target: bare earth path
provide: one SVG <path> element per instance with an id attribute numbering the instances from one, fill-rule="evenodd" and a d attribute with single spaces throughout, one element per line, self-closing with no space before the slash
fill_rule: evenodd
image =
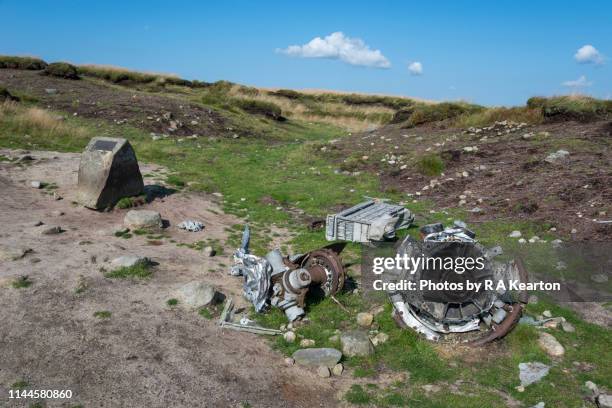
<path id="1" fill-rule="evenodd" d="M 295 407 L 335 406 L 333 380 L 323 380 L 310 371 L 284 365 L 282 356 L 272 351 L 262 338 L 248 334 L 221 330 L 215 323 L 180 307 L 171 310 L 165 303 L 182 284 L 194 280 L 208 281 L 236 299 L 240 292 L 240 281 L 226 275 L 231 248 L 225 248 L 225 256 L 209 258 L 195 250 L 178 247 L 167 240 L 160 246 L 147 245 L 143 235 L 124 240 L 111 234 L 121 223 L 126 211 L 96 212 L 73 205 L 78 165 L 78 155 L 49 152 L 31 152 L 34 161 L 24 166 L 0 162 L 0 248 L 24 248 L 33 250 L 19 260 L 0 261 L 0 406 L 13 407 L 28 406 L 35 401 L 8 400 L 8 387 L 19 380 L 28 381 L 30 389 L 70 389 L 74 393 L 71 400 L 46 400 L 47 407 L 165 407 Z M 224 214 L 209 197 L 178 193 L 149 204 L 144 208 L 158 210 L 170 223 L 167 234 L 178 242 L 191 242 L 208 238 L 225 239 L 224 229 L 239 221 Z M 159 264 L 151 279 L 140 281 L 107 279 L 100 270 L 106 260 L 125 254 L 136 254 L 150 257 Z M 202 233 L 190 233 L 176 229 L 176 224 L 187 218 L 202 220 L 207 227 Z M 57 184 L 62 200 L 57 201 L 47 192 L 30 187 L 31 179 Z M 19 275 L 28 275 L 34 283 L 29 288 L 15 289 L 9 283 Z M 58 235 L 41 235 L 40 231 L 49 226 L 60 226 L 66 231 Z M 99 310 L 112 312 L 111 319 L 98 319 L 92 315 Z M 89 287 L 81 294 L 74 293 L 80 279 Z M 143 175 L 156 168 L 141 165 Z M 0 151 L 4 156 L 17 156 L 18 152 Z M 35 227 L 35 221 L 42 221 L 44 225 Z"/>

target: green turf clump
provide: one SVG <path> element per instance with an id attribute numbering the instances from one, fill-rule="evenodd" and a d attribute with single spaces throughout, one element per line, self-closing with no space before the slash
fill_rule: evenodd
<path id="1" fill-rule="evenodd" d="M 74 65 L 64 62 L 55 62 L 57 63 L 52 63 L 46 66 L 45 70 L 43 72 L 47 75 L 67 79 L 79 79 L 77 69 Z"/>
<path id="2" fill-rule="evenodd" d="M 443 161 L 441 157 L 434 153 L 425 155 L 418 159 L 416 163 L 418 171 L 422 174 L 428 176 L 436 176 L 440 175 L 443 171 L 445 166 Z"/>
<path id="3" fill-rule="evenodd" d="M 152 273 L 151 267 L 148 263 L 142 262 L 135 265 L 127 267 L 121 267 L 115 270 L 106 273 L 104 276 L 108 278 L 116 278 L 120 279 L 131 278 L 137 278 L 141 279 L 150 277 Z"/>
<path id="4" fill-rule="evenodd" d="M 11 69 L 36 70 L 40 70 L 44 69 L 47 65 L 47 63 L 41 59 L 37 58 L 30 57 L 8 56 L 0 55 L 0 68 Z"/>

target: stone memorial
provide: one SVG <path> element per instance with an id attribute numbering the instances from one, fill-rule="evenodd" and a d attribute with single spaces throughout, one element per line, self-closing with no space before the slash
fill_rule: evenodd
<path id="1" fill-rule="evenodd" d="M 88 208 L 97 209 L 104 209 L 113 205 L 123 197 L 140 195 L 144 189 L 143 179 L 140 172 L 135 152 L 130 144 L 126 139 L 120 138 L 96 137 L 91 140 L 81 156 L 78 176 L 77 201 Z"/>

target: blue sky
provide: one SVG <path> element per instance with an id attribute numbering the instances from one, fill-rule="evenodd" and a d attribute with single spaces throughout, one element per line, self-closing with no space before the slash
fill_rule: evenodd
<path id="1" fill-rule="evenodd" d="M 107 64 L 148 71 L 173 73 L 186 78 L 213 81 L 222 79 L 262 87 L 329 89 L 403 95 L 435 100 L 460 99 L 490 105 L 523 104 L 529 96 L 579 92 L 612 99 L 612 2 L 514 1 L 456 1 L 442 2 L 374 1 L 366 2 L 284 1 L 165 2 L 159 1 L 22 1 L 0 0 L 0 54 L 39 56 L 48 61 L 66 60 L 75 63 Z M 584 49 L 577 61 L 576 52 L 587 44 L 595 48 Z M 418 76 L 418 65 L 408 66 L 415 62 L 421 63 L 422 73 Z M 320 40 L 302 48 L 318 36 Z"/>

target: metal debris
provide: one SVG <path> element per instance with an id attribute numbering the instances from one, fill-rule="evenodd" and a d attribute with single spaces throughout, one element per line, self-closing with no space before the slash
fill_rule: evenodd
<path id="1" fill-rule="evenodd" d="M 328 241 L 341 240 L 364 243 L 394 238 L 397 230 L 410 226 L 414 219 L 414 215 L 407 209 L 402 206 L 386 203 L 380 200 L 372 199 L 362 203 L 333 215 L 328 215 L 326 222 L 326 238 Z"/>
<path id="2" fill-rule="evenodd" d="M 178 224 L 178 228 L 186 230 L 192 232 L 198 232 L 203 230 L 204 228 L 204 224 L 198 221 L 192 220 L 186 220 Z"/>
<path id="3" fill-rule="evenodd" d="M 442 335 L 450 333 L 462 333 L 486 328 L 485 334 L 469 343 L 473 345 L 481 345 L 503 336 L 515 326 L 521 316 L 522 306 L 527 300 L 527 292 L 523 293 L 515 300 L 510 291 L 484 290 L 478 292 L 446 293 L 440 297 L 428 294 L 424 291 L 388 292 L 394 308 L 394 317 L 401 326 L 410 328 L 424 335 L 429 340 L 439 340 Z M 420 228 L 422 242 L 406 237 L 399 247 L 397 255 L 412 257 L 424 256 L 434 258 L 462 256 L 475 258 L 482 257 L 486 266 L 481 270 L 468 270 L 460 277 L 474 282 L 488 279 L 507 282 L 511 280 L 527 281 L 526 271 L 519 260 L 507 263 L 494 262 L 493 258 L 501 253 L 501 247 L 486 249 L 476 241 L 474 233 L 462 222 L 457 222 L 451 227 L 446 228 L 441 224 L 431 224 Z M 416 271 L 396 270 L 390 272 L 387 277 L 390 282 L 430 280 L 441 282 L 458 279 L 454 276 L 448 276 L 445 269 L 419 267 Z"/>
<path id="4" fill-rule="evenodd" d="M 345 272 L 337 253 L 329 248 L 323 248 L 304 254 L 300 254 L 284 257 L 278 249 L 271 251 L 263 258 L 249 253 L 250 230 L 246 225 L 242 239 L 242 246 L 234 252 L 234 263 L 229 271 L 231 275 L 244 277 L 243 291 L 244 295 L 254 306 L 257 312 L 264 312 L 270 306 L 275 306 L 284 311 L 289 321 L 296 321 L 305 315 L 304 306 L 306 294 L 312 289 L 318 289 L 326 296 L 331 296 L 338 292 L 344 284 Z"/>
<path id="5" fill-rule="evenodd" d="M 230 296 L 226 301 L 218 323 L 220 327 L 238 331 L 244 331 L 257 334 L 276 335 L 283 334 L 280 330 L 273 329 L 255 325 L 253 321 L 243 316 L 238 323 L 233 322 L 234 312 L 234 307 L 233 300 Z"/>

